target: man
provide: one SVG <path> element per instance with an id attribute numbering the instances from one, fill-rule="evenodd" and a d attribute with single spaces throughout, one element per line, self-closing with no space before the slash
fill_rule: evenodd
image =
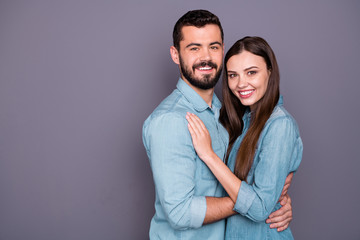
<path id="1" fill-rule="evenodd" d="M 224 239 L 225 219 L 236 213 L 232 210 L 235 205 L 229 197 L 224 197 L 225 193 L 222 187 L 208 168 L 197 156 L 187 127 L 186 113 L 191 112 L 199 116 L 206 126 L 211 136 L 213 149 L 219 157 L 224 159 L 228 143 L 228 134 L 218 120 L 221 104 L 214 92 L 214 88 L 221 74 L 224 53 L 223 32 L 219 19 L 213 14 L 204 10 L 195 10 L 187 13 L 178 20 L 174 27 L 173 38 L 174 44 L 170 49 L 172 60 L 179 65 L 181 76 L 177 83 L 177 87 L 154 111 L 146 120 L 143 127 L 143 141 L 151 164 L 156 192 L 155 208 L 156 212 L 151 222 L 150 231 L 150 239 Z M 291 219 L 291 216 L 284 220 L 284 210 L 279 210 L 282 217 L 278 217 L 279 226 L 287 226 Z"/>

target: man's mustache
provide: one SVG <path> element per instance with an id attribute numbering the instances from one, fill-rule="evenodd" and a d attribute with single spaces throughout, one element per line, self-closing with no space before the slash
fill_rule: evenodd
<path id="1" fill-rule="evenodd" d="M 195 71 L 195 68 L 208 66 L 213 68 L 217 69 L 217 64 L 212 62 L 213 61 L 202 61 L 202 62 L 195 64 L 194 64 L 192 68 L 193 68 L 193 71 Z"/>

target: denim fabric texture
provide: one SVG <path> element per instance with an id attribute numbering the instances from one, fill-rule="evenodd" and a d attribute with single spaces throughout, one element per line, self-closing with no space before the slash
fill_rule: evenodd
<path id="1" fill-rule="evenodd" d="M 283 97 L 281 96 L 272 114 L 266 123 L 258 141 L 255 155 L 252 166 L 247 178 L 247 182 L 242 181 L 234 209 L 240 214 L 227 218 L 226 235 L 225 239 L 246 239 L 251 240 L 282 239 L 293 239 L 290 227 L 280 233 L 275 229 L 270 229 L 269 225 L 265 221 L 270 214 L 281 207 L 278 201 L 287 176 L 291 172 L 295 172 L 298 168 L 302 159 L 303 145 L 299 134 L 299 130 L 296 122 L 292 116 L 287 112 L 283 106 Z M 250 124 L 250 113 L 248 112 L 243 116 L 244 126 L 244 130 L 234 144 L 229 157 L 228 166 L 234 172 L 235 161 L 237 152 Z"/>
<path id="2" fill-rule="evenodd" d="M 180 78 L 177 84 L 177 88 L 165 99 L 161 103 L 145 121 L 143 127 L 143 142 L 149 158 L 154 180 L 156 197 L 155 202 L 155 214 L 152 219 L 149 233 L 150 239 L 198 239 L 219 240 L 224 239 L 225 225 L 224 220 L 211 224 L 202 226 L 206 211 L 206 196 L 221 197 L 225 195 L 222 187 L 208 168 L 198 157 L 193 147 L 191 137 L 187 127 L 188 123 L 185 117 L 187 112 L 195 113 L 203 121 L 210 133 L 212 140 L 212 145 L 215 152 L 222 160 L 225 155 L 229 139 L 226 131 L 218 120 L 221 103 L 214 94 L 211 109 L 206 103 L 193 89 Z"/>

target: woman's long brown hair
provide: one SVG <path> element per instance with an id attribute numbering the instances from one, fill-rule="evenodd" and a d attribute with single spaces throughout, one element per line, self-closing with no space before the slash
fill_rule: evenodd
<path id="1" fill-rule="evenodd" d="M 246 37 L 237 41 L 229 50 L 225 55 L 224 64 L 224 75 L 222 88 L 223 100 L 223 104 L 220 113 L 220 121 L 227 130 L 229 134 L 229 145 L 226 157 L 226 162 L 228 161 L 229 155 L 235 141 L 242 133 L 244 124 L 242 118 L 248 107 L 241 104 L 240 100 L 233 94 L 228 85 L 227 62 L 233 56 L 239 54 L 244 51 L 247 51 L 262 57 L 266 62 L 267 68 L 270 72 L 267 89 L 264 95 L 256 104 L 251 113 L 250 125 L 237 153 L 234 171 L 235 174 L 240 180 L 245 181 L 251 168 L 253 161 L 258 140 L 265 124 L 269 118 L 279 99 L 279 91 L 280 77 L 279 70 L 275 55 L 267 42 L 263 39 L 259 37 Z"/>

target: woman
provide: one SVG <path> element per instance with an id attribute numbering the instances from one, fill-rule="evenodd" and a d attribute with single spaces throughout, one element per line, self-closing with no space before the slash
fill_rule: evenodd
<path id="1" fill-rule="evenodd" d="M 297 124 L 290 114 L 284 109 L 282 98 L 279 92 L 279 70 L 275 56 L 271 48 L 265 40 L 259 37 L 245 37 L 234 44 L 227 53 L 224 60 L 225 70 L 223 86 L 223 105 L 220 115 L 220 120 L 229 133 L 230 139 L 228 153 L 226 159 L 228 168 L 212 149 L 211 139 L 205 126 L 196 115 L 188 113 L 189 131 L 192 137 L 194 146 L 198 154 L 222 185 L 235 204 L 234 210 L 239 213 L 227 219 L 226 239 L 293 239 L 290 227 L 281 232 L 269 228 L 265 221 L 272 212 L 280 208 L 278 201 L 287 175 L 291 172 L 296 171 L 301 161 L 303 148 Z"/>

